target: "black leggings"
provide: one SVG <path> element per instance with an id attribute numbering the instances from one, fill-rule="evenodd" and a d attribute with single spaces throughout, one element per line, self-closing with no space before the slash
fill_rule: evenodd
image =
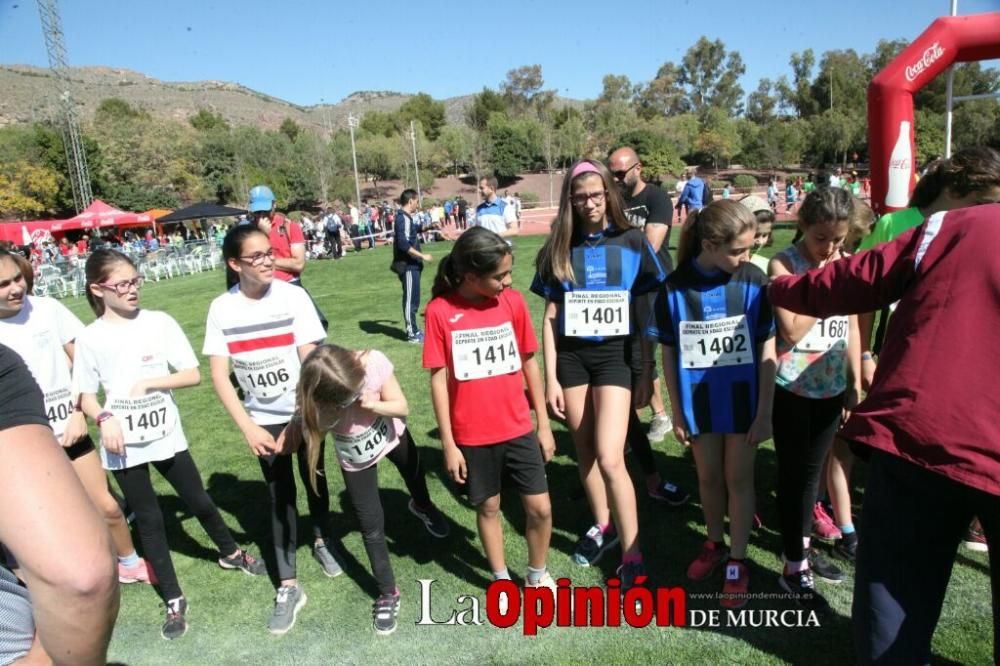
<path id="1" fill-rule="evenodd" d="M 630 411 L 626 441 L 637 461 L 644 475 L 648 476 L 658 472 L 654 459 L 651 443 L 635 410 L 631 409 Z"/>
<path id="2" fill-rule="evenodd" d="M 345 485 L 360 524 L 364 545 L 381 595 L 395 593 L 396 586 L 387 548 L 384 529 L 384 513 L 379 494 L 377 464 L 356 472 L 342 469 Z M 399 471 L 415 503 L 420 507 L 429 507 L 431 503 L 418 449 L 408 431 L 404 430 L 398 446 L 386 455 L 386 459 L 393 463 Z"/>
<path id="3" fill-rule="evenodd" d="M 778 482 L 777 495 L 779 522 L 786 560 L 796 562 L 805 560 L 803 538 L 811 534 L 812 524 L 812 510 L 817 498 L 819 480 L 835 434 L 839 427 L 844 403 L 844 393 L 825 399 L 805 398 L 779 387 L 775 389 L 773 408 L 773 438 L 778 466 Z"/>
<path id="4" fill-rule="evenodd" d="M 167 542 L 163 517 L 150 477 L 149 468 L 150 464 L 167 480 L 202 525 L 223 556 L 228 556 L 239 550 L 237 545 L 214 503 L 205 490 L 198 470 L 188 450 L 177 453 L 170 459 L 148 463 L 121 470 L 113 470 L 113 474 L 136 518 L 137 527 L 144 554 L 159 581 L 161 593 L 167 601 L 182 596 Z"/>
<path id="5" fill-rule="evenodd" d="M 296 579 L 297 517 L 296 488 L 291 455 L 270 455 L 257 458 L 268 487 L 272 510 L 271 514 L 272 534 L 275 549 L 279 580 Z M 321 444 L 316 478 L 317 490 L 313 490 L 309 480 L 308 467 L 304 447 L 300 445 L 297 455 L 299 476 L 305 486 L 314 539 L 326 537 L 329 524 L 329 495 L 324 464 L 325 440 Z M 261 425 L 276 439 L 287 424 Z"/>

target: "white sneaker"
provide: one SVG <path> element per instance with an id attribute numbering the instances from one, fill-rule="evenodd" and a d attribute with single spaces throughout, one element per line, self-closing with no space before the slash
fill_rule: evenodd
<path id="1" fill-rule="evenodd" d="M 650 423 L 648 434 L 648 438 L 651 443 L 657 443 L 663 441 L 666 436 L 672 429 L 673 425 L 670 416 L 665 414 L 661 415 L 654 415 Z"/>
<path id="2" fill-rule="evenodd" d="M 547 571 L 542 578 L 536 583 L 525 582 L 525 587 L 536 588 L 549 588 L 552 592 L 554 599 L 558 588 L 556 582 Z"/>

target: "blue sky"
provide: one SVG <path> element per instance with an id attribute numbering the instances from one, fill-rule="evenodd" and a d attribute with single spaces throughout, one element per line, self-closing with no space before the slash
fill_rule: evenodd
<path id="1" fill-rule="evenodd" d="M 789 74 L 788 57 L 792 51 L 852 48 L 862 53 L 871 52 L 879 38 L 914 38 L 937 16 L 949 13 L 949 0 L 854 0 L 786 2 L 655 0 L 607 1 L 510 0 L 506 3 L 380 0 L 355 3 L 258 0 L 64 0 L 60 4 L 69 64 L 123 67 L 166 81 L 229 80 L 300 105 L 335 102 L 358 90 L 424 91 L 439 99 L 497 86 L 510 68 L 541 63 L 547 87 L 573 98 L 593 98 L 600 92 L 603 74 L 627 74 L 633 82 L 648 81 L 665 60 L 679 62 L 685 51 L 703 34 L 740 52 L 748 69 L 742 85 L 749 93 L 761 78 Z M 37 8 L 34 0 L 0 0 L 0 63 L 48 66 Z M 960 14 L 1000 10 L 1000 0 L 959 0 Z"/>

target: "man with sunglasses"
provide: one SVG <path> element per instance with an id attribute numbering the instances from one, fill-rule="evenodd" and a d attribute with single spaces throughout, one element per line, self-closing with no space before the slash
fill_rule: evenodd
<path id="1" fill-rule="evenodd" d="M 669 251 L 669 238 L 673 211 L 669 194 L 654 184 L 645 182 L 642 177 L 642 164 L 635 150 L 627 145 L 613 151 L 608 157 L 608 167 L 623 196 L 626 215 L 633 226 L 642 230 L 665 270 L 669 272 L 673 263 Z M 662 441 L 673 426 L 662 400 L 661 383 L 655 375 L 650 403 L 653 415 L 647 436 L 642 433 L 641 423 L 635 413 L 631 414 L 627 442 L 634 452 L 646 478 L 647 494 L 653 499 L 677 506 L 686 502 L 689 495 L 670 482 L 663 481 L 653 459 L 650 443 Z M 647 308 L 652 306 L 653 293 L 647 298 Z"/>

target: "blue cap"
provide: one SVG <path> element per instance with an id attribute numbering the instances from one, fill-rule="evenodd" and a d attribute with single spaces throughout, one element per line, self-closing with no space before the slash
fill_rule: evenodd
<path id="1" fill-rule="evenodd" d="M 269 187 L 262 185 L 258 185 L 251 189 L 249 195 L 250 199 L 248 209 L 251 213 L 271 210 L 274 204 L 275 200 L 274 194 Z"/>

